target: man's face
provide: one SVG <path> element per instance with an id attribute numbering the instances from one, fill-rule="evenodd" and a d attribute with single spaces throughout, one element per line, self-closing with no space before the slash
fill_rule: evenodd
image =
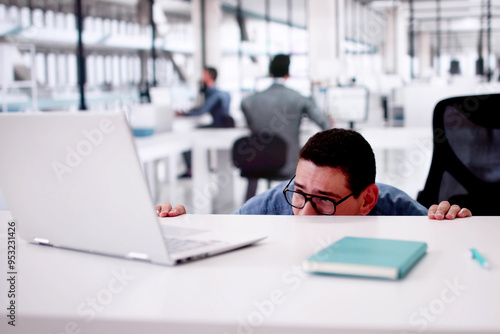
<path id="1" fill-rule="evenodd" d="M 209 71 L 205 69 L 204 68 L 202 77 L 202 81 L 206 86 L 210 87 L 213 83 L 212 77 L 210 75 Z"/>
<path id="2" fill-rule="evenodd" d="M 347 179 L 344 173 L 339 169 L 331 167 L 321 167 L 316 165 L 310 161 L 300 159 L 297 165 L 295 181 L 295 191 L 300 191 L 307 194 L 327 197 L 337 202 L 338 201 L 352 193 L 352 192 L 347 186 Z M 357 199 L 353 195 L 338 205 L 336 209 L 335 215 L 359 215 L 363 201 L 362 196 L 359 196 Z M 313 207 L 309 200 L 302 209 L 293 208 L 294 215 L 320 215 Z"/>

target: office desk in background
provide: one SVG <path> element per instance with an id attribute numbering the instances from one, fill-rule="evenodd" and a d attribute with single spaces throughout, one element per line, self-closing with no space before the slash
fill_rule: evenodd
<path id="1" fill-rule="evenodd" d="M 193 131 L 192 169 L 193 191 L 193 213 L 216 213 L 214 200 L 217 199 L 218 204 L 225 205 L 228 201 L 233 202 L 235 197 L 234 188 L 234 174 L 235 168 L 232 163 L 231 152 L 234 142 L 239 138 L 249 135 L 251 131 L 247 128 L 206 128 Z M 214 174 L 211 171 L 209 160 L 214 163 Z"/>
<path id="2" fill-rule="evenodd" d="M 476 217 L 453 221 L 431 221 L 424 217 L 351 217 L 186 215 L 164 221 L 168 224 L 201 227 L 221 227 L 241 231 L 260 231 L 268 234 L 268 238 L 256 245 L 176 267 L 167 267 L 41 246 L 20 242 L 18 248 L 17 323 L 14 331 L 6 325 L 6 298 L 5 283 L 1 284 L 0 299 L 2 303 L 0 333 L 57 333 L 80 330 L 84 333 L 218 333 L 417 333 L 421 329 L 425 333 L 500 333 L 500 245 L 498 241 L 500 226 L 497 217 Z M 424 241 L 428 243 L 428 254 L 400 281 L 390 281 L 306 274 L 300 270 L 300 264 L 307 256 L 345 236 L 388 238 Z M 6 235 L 9 212 L 1 212 L 0 258 L 5 269 Z M 486 270 L 468 256 L 467 249 L 474 245 L 490 261 L 492 269 Z"/>
<path id="3" fill-rule="evenodd" d="M 231 151 L 233 144 L 237 139 L 250 133 L 247 128 L 206 128 L 200 129 L 183 130 L 157 134 L 150 137 L 135 138 L 138 154 L 145 172 L 155 202 L 157 190 L 156 165 L 158 161 L 166 159 L 168 163 L 168 183 L 174 185 L 178 175 L 182 173 L 177 170 L 179 155 L 185 151 L 192 150 L 193 209 L 193 213 L 214 213 L 214 201 L 225 202 L 234 200 L 233 172 L 234 168 L 231 161 Z"/>
<path id="4" fill-rule="evenodd" d="M 178 166 L 179 158 L 183 152 L 191 149 L 192 145 L 190 137 L 181 133 L 166 132 L 153 135 L 150 137 L 139 137 L 135 138 L 136 146 L 139 158 L 143 166 L 143 169 L 154 201 L 157 201 L 158 191 L 157 165 L 159 161 L 164 160 L 167 164 L 167 180 L 170 185 L 175 185 L 178 177 Z"/>

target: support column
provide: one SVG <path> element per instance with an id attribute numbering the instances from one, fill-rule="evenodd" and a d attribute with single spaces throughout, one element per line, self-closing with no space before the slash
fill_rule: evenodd
<path id="1" fill-rule="evenodd" d="M 308 19 L 310 76 L 313 83 L 319 83 L 326 85 L 331 85 L 336 84 L 337 78 L 339 77 L 341 69 L 340 63 L 343 58 L 344 26 L 344 19 L 343 0 L 315 0 L 313 1 L 308 1 Z"/>
<path id="2" fill-rule="evenodd" d="M 78 36 L 77 49 L 76 53 L 77 57 L 77 72 L 78 84 L 80 96 L 79 106 L 79 110 L 87 110 L 85 98 L 85 93 L 86 73 L 85 62 L 86 62 L 82 36 L 84 27 L 83 28 L 84 17 L 82 4 L 82 0 L 76 0 L 75 5 L 75 13 L 77 29 Z"/>
<path id="3" fill-rule="evenodd" d="M 194 80 L 198 81 L 201 77 L 203 66 L 210 66 L 219 69 L 221 62 L 220 31 L 222 20 L 221 0 L 191 0 L 191 13 L 192 23 L 194 27 L 194 35 L 195 46 L 194 61 L 195 65 L 194 72 Z"/>
<path id="4" fill-rule="evenodd" d="M 383 60 L 383 69 L 386 74 L 394 74 L 396 69 L 395 62 L 396 57 L 395 38 L 395 13 L 396 9 L 394 8 L 387 12 L 386 19 L 386 23 L 385 40 L 382 58 Z"/>
<path id="5" fill-rule="evenodd" d="M 398 7 L 395 11 L 395 73 L 405 80 L 409 81 L 411 77 L 410 67 L 410 63 L 408 55 L 408 23 L 406 19 L 405 10 L 403 7 Z"/>
<path id="6" fill-rule="evenodd" d="M 420 32 L 419 37 L 418 53 L 419 65 L 419 77 L 426 77 L 432 74 L 432 61 L 431 38 L 431 34 L 428 32 Z"/>
<path id="7" fill-rule="evenodd" d="M 436 52 L 437 62 L 436 66 L 437 76 L 440 77 L 441 75 L 441 46 L 442 48 L 441 41 L 441 5 L 440 0 L 436 0 L 436 33 L 437 41 Z"/>
<path id="8" fill-rule="evenodd" d="M 152 86 L 155 87 L 157 86 L 156 71 L 156 58 L 157 58 L 155 41 L 156 39 L 156 29 L 154 19 L 154 0 L 150 0 L 150 9 L 149 22 L 151 29 L 151 48 L 152 70 Z"/>
<path id="9" fill-rule="evenodd" d="M 492 16 L 491 11 L 491 0 L 488 0 L 487 5 L 487 60 L 486 64 L 487 76 L 487 81 L 490 82 L 492 78 L 492 72 L 493 70 L 490 65 L 491 64 L 492 56 L 492 50 L 491 37 L 492 33 L 491 28 L 491 20 Z"/>
<path id="10" fill-rule="evenodd" d="M 410 70 L 410 75 L 411 79 L 415 79 L 415 71 L 414 67 L 415 57 L 415 30 L 414 9 L 414 5 L 413 0 L 409 0 L 409 34 L 409 42 Z"/>

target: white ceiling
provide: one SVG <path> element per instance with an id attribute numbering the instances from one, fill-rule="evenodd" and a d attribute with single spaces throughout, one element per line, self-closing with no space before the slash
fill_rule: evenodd
<path id="1" fill-rule="evenodd" d="M 449 36 L 453 36 L 455 44 L 459 44 L 465 47 L 472 47 L 476 45 L 481 27 L 486 30 L 486 10 L 487 0 L 413 0 L 416 33 L 427 32 L 435 37 L 438 29 L 438 19 L 437 6 L 440 6 L 440 20 L 439 29 L 444 40 Z M 366 5 L 371 10 L 381 12 L 391 11 L 395 8 L 404 8 L 406 20 L 410 17 L 409 4 L 410 0 L 352 0 L 360 4 Z M 166 12 L 176 15 L 190 16 L 191 10 L 191 4 L 189 0 L 155 0 Z M 500 52 L 500 19 L 500 0 L 491 0 L 492 18 L 492 41 L 494 50 Z M 288 17 L 288 0 L 270 0 L 271 17 L 286 21 Z M 293 22 L 306 25 L 306 0 L 291 0 Z M 261 15 L 265 15 L 265 0 L 241 0 L 242 9 Z M 123 4 L 136 5 L 139 0 L 104 0 L 108 2 L 114 2 Z M 227 5 L 234 6 L 238 5 L 238 0 L 220 0 Z"/>
<path id="2" fill-rule="evenodd" d="M 167 12 L 186 15 L 190 15 L 190 5 L 191 7 L 190 1 L 182 0 L 155 0 L 155 4 L 162 6 Z M 102 2 L 121 4 L 133 6 L 137 5 L 140 0 L 106 0 Z M 145 0 L 148 1 L 150 0 Z"/>

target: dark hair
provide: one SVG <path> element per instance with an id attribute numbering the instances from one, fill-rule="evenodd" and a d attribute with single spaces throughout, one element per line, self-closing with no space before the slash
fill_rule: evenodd
<path id="1" fill-rule="evenodd" d="M 281 54 L 277 54 L 273 59 L 270 64 L 269 68 L 269 72 L 272 77 L 283 77 L 288 75 L 289 73 L 290 57 L 287 55 Z"/>
<path id="2" fill-rule="evenodd" d="M 212 67 L 205 67 L 204 69 L 208 72 L 211 78 L 215 81 L 216 81 L 218 73 L 216 69 Z"/>
<path id="3" fill-rule="evenodd" d="M 370 144 L 366 141 L 362 135 L 355 131 L 343 129 L 331 129 L 325 131 L 319 132 L 309 139 L 299 153 L 299 158 L 313 162 L 316 166 L 339 168 L 346 176 L 349 188 L 354 193 L 354 197 L 358 197 L 363 190 L 369 185 L 374 183 L 376 174 L 375 157 Z"/>

